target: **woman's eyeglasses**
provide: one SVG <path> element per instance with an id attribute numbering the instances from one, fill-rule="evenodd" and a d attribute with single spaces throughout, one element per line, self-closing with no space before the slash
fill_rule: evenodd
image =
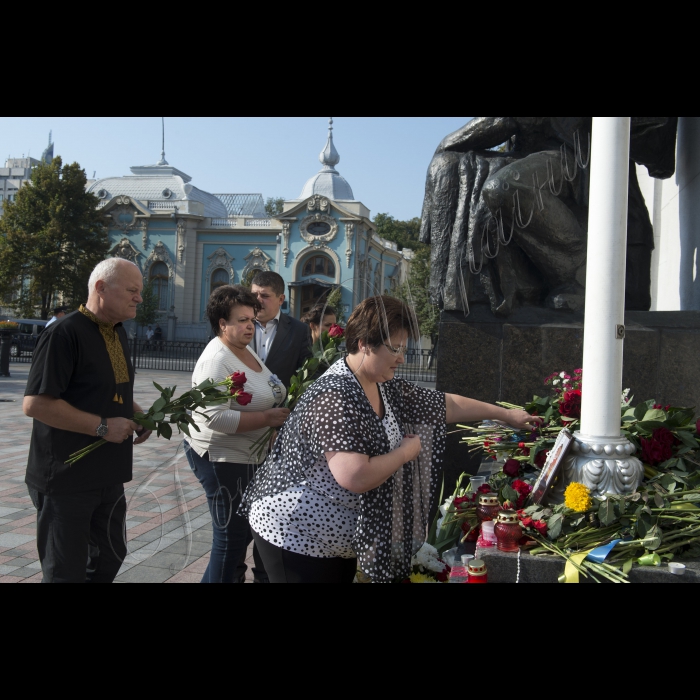
<path id="1" fill-rule="evenodd" d="M 394 347 L 384 342 L 384 346 L 392 352 L 393 354 L 398 355 L 400 354 L 405 356 L 409 349 L 405 346 Z"/>

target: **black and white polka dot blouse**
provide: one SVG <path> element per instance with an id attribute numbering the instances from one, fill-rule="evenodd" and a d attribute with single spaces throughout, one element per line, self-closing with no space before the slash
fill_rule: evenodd
<path id="1" fill-rule="evenodd" d="M 386 409 L 384 421 L 378 417 L 345 361 L 341 360 L 308 390 L 281 431 L 272 454 L 245 495 L 241 513 L 249 517 L 253 529 L 265 540 L 289 551 L 321 558 L 357 556 L 362 570 L 376 582 L 389 582 L 406 576 L 410 571 L 412 558 L 426 539 L 429 515 L 444 457 L 446 420 L 445 394 L 417 387 L 401 379 L 395 379 L 380 386 Z M 366 494 L 356 495 L 342 488 L 330 472 L 325 456 L 327 452 L 354 452 L 374 457 L 386 454 L 397 447 L 406 433 L 421 436 L 422 450 L 416 461 L 406 465 L 380 487 Z"/>

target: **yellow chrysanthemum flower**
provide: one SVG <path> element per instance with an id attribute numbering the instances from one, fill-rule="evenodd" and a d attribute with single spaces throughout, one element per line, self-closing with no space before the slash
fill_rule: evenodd
<path id="1" fill-rule="evenodd" d="M 577 483 L 570 484 L 565 493 L 565 503 L 566 507 L 579 513 L 584 513 L 591 509 L 593 504 L 590 491 L 584 484 Z"/>
<path id="2" fill-rule="evenodd" d="M 428 576 L 421 574 L 412 574 L 409 579 L 412 584 L 437 584 L 438 582 L 432 578 Z"/>

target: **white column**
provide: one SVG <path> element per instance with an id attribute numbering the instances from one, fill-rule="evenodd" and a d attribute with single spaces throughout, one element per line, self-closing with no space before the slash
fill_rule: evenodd
<path id="1" fill-rule="evenodd" d="M 620 401 L 622 378 L 624 332 L 620 338 L 619 328 L 624 329 L 624 322 L 629 176 L 629 161 L 631 117 L 593 117 L 587 269 L 583 375 L 584 383 L 581 428 L 583 435 L 620 438 Z"/>
<path id="2" fill-rule="evenodd" d="M 585 484 L 594 495 L 603 498 L 609 494 L 627 494 L 635 492 L 641 483 L 644 475 L 642 463 L 634 456 L 637 447 L 621 436 L 621 401 L 623 361 L 626 261 L 631 117 L 594 117 L 593 121 L 584 344 L 582 410 L 581 429 L 564 464 L 564 474 L 549 497 L 550 502 L 562 502 L 566 485 L 575 482 Z"/>

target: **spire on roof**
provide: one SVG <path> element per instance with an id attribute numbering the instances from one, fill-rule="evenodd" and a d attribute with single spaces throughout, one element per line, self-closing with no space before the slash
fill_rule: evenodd
<path id="1" fill-rule="evenodd" d="M 165 134 L 164 117 L 162 117 L 162 145 L 161 160 L 156 165 L 163 166 L 169 165 L 165 157 Z"/>
<path id="2" fill-rule="evenodd" d="M 328 171 L 334 171 L 335 166 L 340 162 L 340 156 L 334 145 L 333 138 L 333 118 L 329 117 L 329 128 L 327 144 L 319 157 L 320 162 L 324 165 L 324 169 Z"/>

